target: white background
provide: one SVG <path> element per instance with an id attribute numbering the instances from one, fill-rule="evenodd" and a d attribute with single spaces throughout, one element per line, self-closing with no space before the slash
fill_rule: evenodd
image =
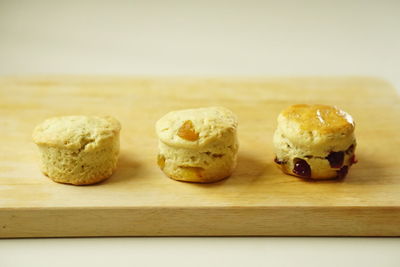
<path id="1" fill-rule="evenodd" d="M 262 75 L 266 76 L 335 75 L 371 75 L 385 78 L 400 89 L 400 1 L 152 1 L 0 1 L 0 75 L 45 74 L 179 75 Z M 30 239 L 0 240 L 0 266 L 103 266 L 268 266 L 400 266 L 400 239 L 396 238 L 84 238 L 66 239 Z"/>

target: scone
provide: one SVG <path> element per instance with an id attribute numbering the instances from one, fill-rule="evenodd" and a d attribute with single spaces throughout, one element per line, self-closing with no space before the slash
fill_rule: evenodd
<path id="1" fill-rule="evenodd" d="M 275 161 L 278 165 L 285 173 L 304 178 L 321 179 L 342 178 L 346 176 L 350 167 L 355 161 L 355 157 L 354 153 L 356 145 L 356 140 L 354 134 L 354 121 L 350 115 L 336 107 L 324 105 L 293 105 L 282 111 L 278 117 L 278 125 L 273 138 L 276 156 Z"/>
<path id="2" fill-rule="evenodd" d="M 41 166 L 42 172 L 56 182 L 78 185 L 83 185 L 97 183 L 111 176 L 116 167 L 119 151 L 119 134 L 121 127 L 119 122 L 115 119 L 111 117 L 66 116 L 47 119 L 35 128 L 33 134 L 33 140 L 38 145 L 41 155 Z"/>
<path id="3" fill-rule="evenodd" d="M 237 133 L 237 121 L 236 117 L 230 110 L 220 107 L 211 107 L 207 108 L 203 108 L 174 111 L 167 114 L 160 119 L 156 124 L 156 131 L 159 138 L 159 145 L 158 164 L 161 169 L 168 176 L 173 179 L 182 181 L 203 183 L 216 182 L 231 175 L 236 165 L 238 148 Z"/>

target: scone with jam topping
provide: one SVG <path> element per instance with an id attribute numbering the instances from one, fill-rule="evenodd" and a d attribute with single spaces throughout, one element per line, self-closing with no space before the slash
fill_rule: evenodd
<path id="1" fill-rule="evenodd" d="M 354 134 L 355 123 L 350 115 L 337 107 L 325 105 L 310 105 L 300 104 L 288 107 L 279 114 L 278 119 L 278 125 L 273 138 L 276 156 L 275 161 L 283 172 L 299 177 L 315 179 L 323 179 L 342 178 L 346 176 L 351 165 L 355 163 L 355 156 L 356 140 Z"/>
<path id="2" fill-rule="evenodd" d="M 231 175 L 236 165 L 238 148 L 237 133 L 237 120 L 235 115 L 228 109 L 221 107 L 202 108 L 181 110 L 170 112 L 157 121 L 156 126 L 156 132 L 159 138 L 159 145 L 158 164 L 162 171 L 168 176 L 173 179 L 183 181 L 205 183 L 215 182 L 225 178 Z"/>

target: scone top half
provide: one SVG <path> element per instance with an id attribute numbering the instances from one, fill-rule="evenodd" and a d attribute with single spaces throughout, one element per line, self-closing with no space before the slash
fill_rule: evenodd
<path id="1" fill-rule="evenodd" d="M 236 164 L 236 157 L 238 149 L 237 132 L 237 120 L 235 115 L 228 109 L 221 107 L 208 107 L 203 108 L 180 110 L 171 112 L 162 117 L 156 124 L 156 131 L 159 138 L 159 158 L 158 163 L 162 170 L 171 178 L 178 180 L 197 182 L 213 182 L 229 176 Z"/>
<path id="2" fill-rule="evenodd" d="M 45 120 L 34 129 L 33 135 L 33 139 L 36 144 L 52 147 L 75 150 L 76 149 L 83 149 L 89 151 L 110 141 L 120 132 L 121 126 L 117 120 L 110 116 L 100 117 L 95 116 L 91 117 L 87 116 L 65 116 L 63 117 L 56 117 Z"/>
<path id="3" fill-rule="evenodd" d="M 109 177 L 115 169 L 119 152 L 119 134 L 121 127 L 120 123 L 115 119 L 111 117 L 83 116 L 65 116 L 51 118 L 44 121 L 35 128 L 33 134 L 33 139 L 40 149 L 42 163 L 41 168 L 44 173 L 56 182 L 80 185 L 97 183 Z"/>
<path id="4" fill-rule="evenodd" d="M 345 167 L 345 173 L 354 160 L 354 151 L 356 144 L 354 133 L 355 125 L 352 117 L 344 111 L 334 106 L 322 105 L 309 105 L 301 104 L 291 106 L 281 112 L 278 117 L 278 125 L 274 135 L 274 144 L 278 163 L 282 164 L 287 166 L 282 166 L 285 172 L 292 173 L 298 159 L 305 161 L 311 168 L 311 174 L 297 175 L 312 178 L 333 178 L 344 175 L 340 171 L 341 167 Z"/>
<path id="5" fill-rule="evenodd" d="M 156 131 L 160 141 L 170 146 L 180 148 L 198 149 L 209 145 L 215 142 L 219 142 L 223 140 L 228 143 L 232 141 L 236 140 L 236 136 L 237 120 L 235 115 L 228 109 L 221 107 L 210 107 L 208 108 L 188 109 L 169 112 L 156 123 Z"/>
<path id="6" fill-rule="evenodd" d="M 341 151 L 346 150 L 348 145 L 355 141 L 354 132 L 355 125 L 351 116 L 344 111 L 334 106 L 322 105 L 310 105 L 300 104 L 291 106 L 281 112 L 278 117 L 278 127 L 275 138 L 279 140 L 279 138 L 285 138 L 295 147 L 301 149 L 305 152 L 309 152 L 317 156 L 323 156 L 330 150 L 335 149 Z"/>

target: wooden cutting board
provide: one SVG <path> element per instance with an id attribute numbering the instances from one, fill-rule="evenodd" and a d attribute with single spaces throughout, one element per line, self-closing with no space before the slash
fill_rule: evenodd
<path id="1" fill-rule="evenodd" d="M 312 78 L 187 78 L 43 76 L 39 77 L 0 77 L 0 237 L 122 236 L 365 236 L 400 236 L 400 112 L 399 99 L 394 89 L 387 83 L 379 79 L 362 77 Z M 352 114 L 356 121 L 356 135 L 358 139 L 357 156 L 359 161 L 344 180 L 330 181 L 308 181 L 282 174 L 273 162 L 272 137 L 279 111 L 293 103 L 317 103 L 337 105 Z M 238 115 L 240 148 L 237 170 L 229 179 L 213 184 L 195 184 L 179 182 L 167 178 L 156 165 L 157 139 L 154 130 L 155 121 L 168 111 L 178 109 L 220 105 L 231 109 Z M 99 115 L 113 115 L 122 122 L 120 161 L 116 173 L 108 180 L 100 184 L 89 186 L 73 186 L 54 183 L 41 173 L 38 166 L 38 152 L 30 137 L 34 126 L 49 117 L 76 114 Z"/>

